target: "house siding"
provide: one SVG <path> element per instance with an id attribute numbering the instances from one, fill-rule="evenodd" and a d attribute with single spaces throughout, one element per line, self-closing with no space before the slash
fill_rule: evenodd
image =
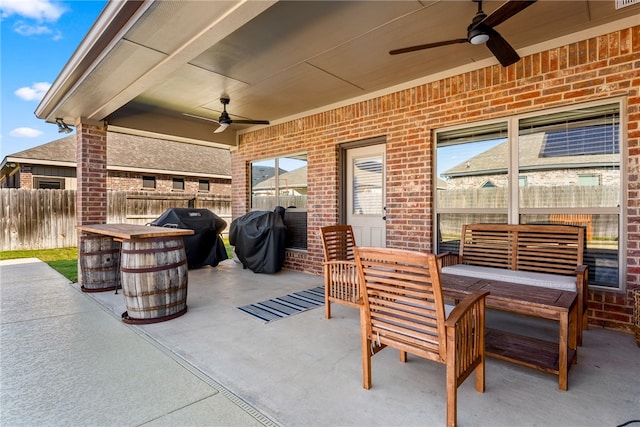
<path id="1" fill-rule="evenodd" d="M 631 290 L 639 287 L 640 273 L 640 98 L 640 25 L 524 57 L 517 63 L 506 68 L 496 65 L 445 78 L 393 93 L 240 135 L 238 150 L 232 153 L 233 218 L 249 211 L 249 161 L 305 151 L 308 156 L 308 249 L 307 253 L 291 252 L 286 255 L 285 268 L 322 274 L 322 250 L 318 233 L 320 227 L 339 222 L 338 156 L 340 144 L 377 137 L 386 138 L 387 166 L 387 247 L 431 251 L 433 224 L 432 129 L 462 124 L 616 97 L 626 99 L 626 110 L 620 112 L 626 122 L 627 214 L 627 263 L 626 270 L 627 288 L 625 293 L 593 289 L 589 293 L 589 316 L 591 324 L 628 331 L 632 329 L 632 304 Z"/>

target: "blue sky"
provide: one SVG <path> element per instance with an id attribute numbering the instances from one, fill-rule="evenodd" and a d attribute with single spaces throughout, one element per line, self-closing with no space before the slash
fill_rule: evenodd
<path id="1" fill-rule="evenodd" d="M 0 161 L 8 155 L 67 136 L 58 133 L 55 125 L 36 118 L 34 112 L 39 102 L 70 58 L 105 6 L 106 1 L 0 0 Z"/>

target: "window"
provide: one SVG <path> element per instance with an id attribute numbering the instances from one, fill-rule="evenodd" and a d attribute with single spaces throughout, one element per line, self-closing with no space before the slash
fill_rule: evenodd
<path id="1" fill-rule="evenodd" d="M 286 207 L 285 223 L 288 227 L 287 234 L 287 248 L 307 249 L 307 241 L 306 213 L 307 209 L 307 158 L 306 154 L 287 156 L 251 162 L 251 210 L 272 210 L 279 206 Z"/>
<path id="2" fill-rule="evenodd" d="M 54 178 L 34 178 L 35 189 L 65 189 L 64 182 L 63 178 L 58 179 Z"/>
<path id="3" fill-rule="evenodd" d="M 524 116 L 511 117 L 499 122 L 472 126 L 459 129 L 444 129 L 436 132 L 436 170 L 438 181 L 436 197 L 436 251 L 457 250 L 462 224 L 474 222 L 567 224 L 585 227 L 587 242 L 584 259 L 589 268 L 589 286 L 619 289 L 625 287 L 621 266 L 625 265 L 620 243 L 622 218 L 622 191 L 619 102 L 603 105 L 593 104 Z M 496 187 L 488 188 L 486 182 L 490 182 Z"/>
<path id="4" fill-rule="evenodd" d="M 578 177 L 578 185 L 581 186 L 600 186 L 601 184 L 601 177 L 600 175 L 590 174 L 579 174 Z"/>
<path id="5" fill-rule="evenodd" d="M 198 183 L 198 191 L 203 192 L 209 192 L 210 187 L 210 183 L 209 180 L 204 180 L 200 179 Z"/>
<path id="6" fill-rule="evenodd" d="M 184 191 L 185 187 L 185 183 L 184 178 L 173 178 L 173 183 L 172 187 L 174 191 Z"/>
<path id="7" fill-rule="evenodd" d="M 142 179 L 142 188 L 145 189 L 155 189 L 156 187 L 156 180 L 155 176 L 143 176 Z"/>

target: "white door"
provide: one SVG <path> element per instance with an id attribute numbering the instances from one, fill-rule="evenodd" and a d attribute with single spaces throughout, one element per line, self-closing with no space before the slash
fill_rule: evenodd
<path id="1" fill-rule="evenodd" d="M 386 247 L 385 200 L 385 144 L 364 147 L 347 150 L 346 181 L 346 219 L 353 229 L 357 246 L 365 246 Z"/>

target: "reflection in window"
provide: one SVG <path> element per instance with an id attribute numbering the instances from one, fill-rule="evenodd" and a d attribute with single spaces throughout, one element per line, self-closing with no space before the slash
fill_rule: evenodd
<path id="1" fill-rule="evenodd" d="M 251 163 L 251 209 L 272 211 L 278 206 L 286 207 L 285 222 L 288 228 L 287 233 L 287 247 L 307 249 L 307 223 L 306 219 L 307 203 L 307 158 L 306 154 L 262 160 Z"/>
<path id="2" fill-rule="evenodd" d="M 525 117 L 513 117 L 501 123 L 436 132 L 437 195 L 436 200 L 438 251 L 446 249 L 459 233 L 463 224 L 471 222 L 493 222 L 499 218 L 504 223 L 540 223 L 565 224 L 584 227 L 587 240 L 585 262 L 589 268 L 589 285 L 620 289 L 624 284 L 619 271 L 620 262 L 619 233 L 621 209 L 620 140 L 619 102 L 605 105 L 593 105 Z M 516 135 L 508 134 L 507 129 L 518 130 Z M 517 153 L 512 160 L 508 153 Z M 490 181 L 495 187 L 484 185 Z M 517 180 L 509 178 L 517 174 Z M 482 218 L 492 214 L 494 218 Z"/>

